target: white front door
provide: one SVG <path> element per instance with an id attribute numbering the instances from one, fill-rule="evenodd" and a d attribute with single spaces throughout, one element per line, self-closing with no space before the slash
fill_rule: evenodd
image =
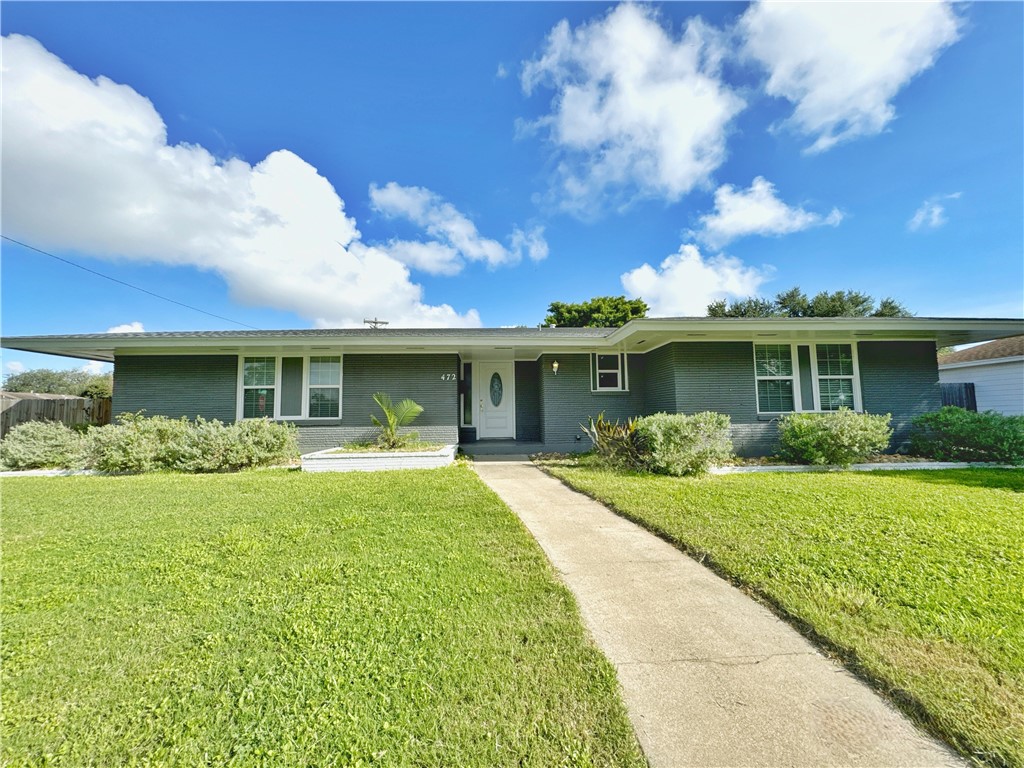
<path id="1" fill-rule="evenodd" d="M 515 437 L 514 374 L 514 362 L 480 362 L 478 378 L 474 381 L 479 412 L 479 426 L 478 439 Z"/>

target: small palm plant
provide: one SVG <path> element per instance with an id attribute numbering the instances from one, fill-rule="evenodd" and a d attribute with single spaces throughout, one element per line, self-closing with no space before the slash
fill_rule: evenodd
<path id="1" fill-rule="evenodd" d="M 381 432 L 377 440 L 378 445 L 385 449 L 395 449 L 399 448 L 409 441 L 417 439 L 419 433 L 398 434 L 398 428 L 412 423 L 423 411 L 423 407 L 410 399 L 406 399 L 395 405 L 389 395 L 382 392 L 373 394 L 373 399 L 383 411 L 384 421 L 371 414 L 370 418 L 373 424 L 380 428 Z"/>

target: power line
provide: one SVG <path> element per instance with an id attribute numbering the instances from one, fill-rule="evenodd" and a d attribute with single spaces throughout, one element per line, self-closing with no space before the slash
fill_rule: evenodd
<path id="1" fill-rule="evenodd" d="M 94 270 L 72 261 L 27 244 L 5 235 L 0 234 L 0 238 L 23 247 L 80 269 L 108 280 L 144 293 L 148 295 L 197 312 L 247 328 L 255 330 L 260 330 L 259 328 L 216 314 L 207 311 L 161 295 L 140 287 Z"/>

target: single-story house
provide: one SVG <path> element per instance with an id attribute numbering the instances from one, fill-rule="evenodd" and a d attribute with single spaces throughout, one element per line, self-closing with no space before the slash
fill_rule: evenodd
<path id="1" fill-rule="evenodd" d="M 1024 336 L 1014 336 L 971 347 L 943 355 L 938 360 L 939 379 L 942 384 L 973 384 L 976 406 L 979 411 L 993 410 L 1008 415 L 1024 415 Z"/>
<path id="2" fill-rule="evenodd" d="M 590 447 L 580 425 L 601 412 L 613 420 L 660 412 L 718 411 L 731 416 L 733 442 L 739 454 L 756 455 L 774 451 L 778 416 L 795 411 L 832 411 L 846 406 L 858 411 L 893 414 L 894 450 L 904 445 L 912 417 L 941 407 L 935 348 L 1024 334 L 1024 319 L 911 318 L 655 318 L 634 320 L 619 328 L 372 329 L 119 333 L 4 338 L 6 348 L 114 362 L 113 413 L 144 411 L 149 415 L 200 417 L 225 421 L 264 417 L 296 423 L 303 452 L 372 437 L 373 392 L 384 391 L 396 399 L 412 398 L 425 408 L 415 426 L 424 438 L 437 442 L 518 441 L 545 450 L 578 450 Z"/>

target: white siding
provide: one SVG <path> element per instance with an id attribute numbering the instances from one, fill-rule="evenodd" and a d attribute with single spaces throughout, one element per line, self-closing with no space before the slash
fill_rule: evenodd
<path id="1" fill-rule="evenodd" d="M 977 365 L 949 368 L 939 367 L 940 383 L 974 383 L 978 411 L 993 410 L 1009 415 L 1024 415 L 1024 360 L 1011 360 L 1003 362 L 979 361 Z"/>

